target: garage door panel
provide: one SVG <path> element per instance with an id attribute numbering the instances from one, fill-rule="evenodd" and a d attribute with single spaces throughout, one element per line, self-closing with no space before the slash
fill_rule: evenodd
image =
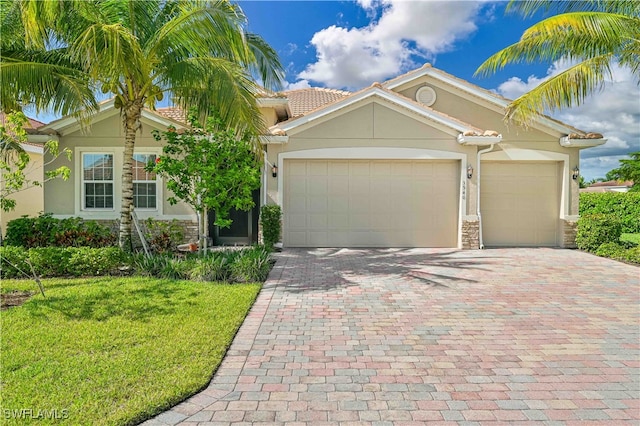
<path id="1" fill-rule="evenodd" d="M 460 167 L 458 161 L 350 160 L 284 160 L 284 242 L 286 246 L 435 247 L 457 247 L 459 181 Z M 292 172 L 300 173 L 304 169 L 304 175 L 296 175 Z"/>
<path id="2" fill-rule="evenodd" d="M 554 246 L 558 244 L 560 197 L 558 162 L 482 162 L 481 205 L 484 243 L 488 246 Z"/>

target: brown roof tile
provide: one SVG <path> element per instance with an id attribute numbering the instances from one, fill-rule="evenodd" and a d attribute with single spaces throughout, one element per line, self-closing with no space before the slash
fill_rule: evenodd
<path id="1" fill-rule="evenodd" d="M 313 88 L 307 88 L 288 91 L 282 93 L 289 99 L 289 105 L 293 117 L 304 115 L 309 112 L 342 99 L 350 95 L 350 92 L 332 89 L 315 87 Z"/>
<path id="2" fill-rule="evenodd" d="M 182 109 L 178 107 L 173 106 L 171 107 L 167 107 L 157 108 L 155 112 L 165 117 L 182 123 L 186 123 L 186 114 Z"/>

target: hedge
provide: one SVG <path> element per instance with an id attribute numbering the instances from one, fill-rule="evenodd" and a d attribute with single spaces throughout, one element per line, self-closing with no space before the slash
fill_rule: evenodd
<path id="1" fill-rule="evenodd" d="M 625 193 L 609 192 L 604 193 L 580 193 L 580 199 L 579 210 L 580 216 L 595 215 L 612 215 L 617 216 L 622 227 L 622 233 L 640 233 L 640 192 L 629 192 Z"/>
<path id="2" fill-rule="evenodd" d="M 31 274 L 30 262 L 39 277 L 88 276 L 106 275 L 117 270 L 119 266 L 130 263 L 129 257 L 120 249 L 116 247 L 95 248 L 83 247 L 46 247 L 26 249 L 22 247 L 12 246 L 0 247 L 0 278 L 27 278 L 25 274 Z"/>
<path id="3" fill-rule="evenodd" d="M 49 212 L 36 217 L 23 216 L 8 222 L 4 244 L 8 246 L 20 246 L 28 248 L 39 247 L 92 247 L 97 248 L 115 245 L 116 237 L 109 228 L 94 221 L 86 221 L 78 217 L 62 219 L 54 218 Z"/>
<path id="4" fill-rule="evenodd" d="M 576 238 L 576 244 L 579 249 L 595 253 L 598 248 L 603 244 L 611 242 L 618 242 L 622 233 L 622 227 L 621 222 L 618 216 L 611 214 L 591 214 L 580 217 L 578 224 Z"/>

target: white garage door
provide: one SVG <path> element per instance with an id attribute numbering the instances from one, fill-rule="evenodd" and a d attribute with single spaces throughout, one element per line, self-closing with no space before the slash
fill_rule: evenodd
<path id="1" fill-rule="evenodd" d="M 459 162 L 455 161 L 344 160 L 284 160 L 284 245 L 291 247 L 456 247 L 458 242 Z"/>
<path id="2" fill-rule="evenodd" d="M 481 210 L 483 225 L 483 238 L 485 246 L 558 246 L 558 236 L 560 197 L 559 162 L 482 162 Z"/>

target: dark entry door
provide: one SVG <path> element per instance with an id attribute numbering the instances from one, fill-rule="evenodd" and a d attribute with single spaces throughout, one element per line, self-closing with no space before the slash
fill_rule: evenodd
<path id="1" fill-rule="evenodd" d="M 230 212 L 231 226 L 227 228 L 222 228 L 214 225 L 216 217 L 214 211 L 210 211 L 208 216 L 210 237 L 213 239 L 214 245 L 250 245 L 258 242 L 259 194 L 259 189 L 253 192 L 253 200 L 255 205 L 250 211 L 244 211 L 233 209 Z"/>

